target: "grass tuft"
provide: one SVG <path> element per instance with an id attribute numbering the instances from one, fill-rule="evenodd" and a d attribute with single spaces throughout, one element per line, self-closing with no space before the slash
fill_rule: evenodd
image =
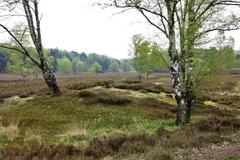
<path id="1" fill-rule="evenodd" d="M 10 126 L 4 127 L 3 125 L 0 129 L 0 134 L 1 132 L 3 136 L 4 135 L 7 139 L 7 140 L 12 142 L 17 136 L 18 138 L 18 136 L 20 132 L 19 127 L 18 129 L 19 123 L 15 121 L 11 121 L 9 125 Z"/>

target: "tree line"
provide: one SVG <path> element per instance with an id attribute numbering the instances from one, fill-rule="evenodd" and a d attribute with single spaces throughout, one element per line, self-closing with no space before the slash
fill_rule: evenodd
<path id="1" fill-rule="evenodd" d="M 84 72 L 102 73 L 109 72 L 138 72 L 138 78 L 141 79 L 143 73 L 148 77 L 151 73 L 168 72 L 169 60 L 167 49 L 160 48 L 157 43 L 149 40 L 141 34 L 133 35 L 132 42 L 132 58 L 119 60 L 107 56 L 94 53 L 87 54 L 83 52 L 61 50 L 57 48 L 46 49 L 44 50 L 47 60 L 51 67 L 54 73 L 71 74 L 80 74 Z M 225 69 L 233 67 L 237 64 L 237 60 L 240 59 L 239 55 L 233 50 L 233 46 L 223 33 L 221 33 L 216 38 L 216 47 L 210 47 L 209 49 L 201 48 L 195 50 L 194 58 L 196 63 L 195 66 L 196 70 L 195 73 L 195 81 L 200 81 L 196 76 L 205 75 Z M 13 51 L 0 48 L 0 73 L 8 73 L 21 75 L 24 77 L 29 76 L 33 76 L 37 77 L 40 73 L 40 69 L 25 56 L 14 52 Z M 33 49 L 29 48 L 28 49 L 33 51 Z M 231 36 L 230 39 L 232 41 Z"/>
<path id="2" fill-rule="evenodd" d="M 45 49 L 46 58 L 53 71 L 56 72 L 66 74 L 78 74 L 84 72 L 104 73 L 105 72 L 131 72 L 135 71 L 133 67 L 131 59 L 123 59 L 119 60 L 107 56 L 94 53 L 87 54 L 83 52 L 79 53 L 75 51 L 71 51 L 71 52 L 55 48 L 53 49 Z M 4 49 L 0 49 L 0 73 L 9 73 L 18 74 L 24 76 L 32 75 L 36 75 L 40 74 L 40 69 L 33 63 L 24 55 L 19 54 L 13 51 Z"/>

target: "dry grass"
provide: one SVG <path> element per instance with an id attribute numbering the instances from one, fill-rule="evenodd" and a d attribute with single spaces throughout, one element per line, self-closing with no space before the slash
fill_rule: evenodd
<path id="1" fill-rule="evenodd" d="M 26 142 L 33 141 L 38 141 L 40 144 L 42 140 L 43 139 L 40 131 L 38 130 L 34 130 L 30 128 L 28 129 L 26 129 L 25 132 L 25 137 L 27 137 L 23 140 Z"/>
<path id="2" fill-rule="evenodd" d="M 19 124 L 18 122 L 12 121 L 11 121 L 9 125 L 9 126 L 4 127 L 3 125 L 0 129 L 0 133 L 6 137 L 8 141 L 12 141 L 11 142 L 17 137 L 18 137 L 18 136 L 20 132 L 19 127 L 18 129 Z"/>
<path id="3" fill-rule="evenodd" d="M 70 129 L 69 132 L 68 130 L 66 134 L 72 138 L 79 141 L 86 139 L 87 135 L 87 130 L 83 128 L 72 128 L 74 129 Z"/>

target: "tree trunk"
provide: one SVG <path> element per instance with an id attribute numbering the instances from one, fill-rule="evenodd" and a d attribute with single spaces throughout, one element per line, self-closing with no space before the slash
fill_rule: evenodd
<path id="1" fill-rule="evenodd" d="M 188 89 L 191 88 L 192 83 L 190 78 L 188 82 L 189 86 L 190 87 L 186 87 L 186 85 L 182 86 L 181 85 L 181 81 L 182 77 L 185 77 L 185 69 L 189 69 L 190 68 L 185 68 L 185 65 L 182 70 L 180 64 L 180 63 L 183 59 L 178 54 L 176 46 L 176 37 L 174 24 L 175 22 L 174 13 L 176 5 L 177 2 L 171 1 L 166 1 L 167 3 L 168 17 L 169 22 L 168 27 L 169 33 L 168 37 L 169 41 L 169 46 L 168 50 L 170 59 L 170 67 L 172 83 L 172 87 L 174 91 L 175 97 L 177 104 L 177 110 L 176 125 L 183 125 L 189 122 L 191 118 L 192 104 L 193 106 L 192 96 L 189 96 L 193 93 Z M 185 78 L 184 78 L 183 82 L 185 83 Z M 183 74 L 184 71 L 184 76 Z"/>
<path id="2" fill-rule="evenodd" d="M 43 72 L 42 73 L 44 80 L 48 87 L 51 91 L 53 96 L 59 96 L 61 93 L 56 81 L 55 75 L 53 73 L 51 69 L 45 69 L 41 71 Z"/>
<path id="3" fill-rule="evenodd" d="M 188 111 L 186 104 L 185 93 L 181 90 L 181 86 L 180 77 L 181 72 L 179 63 L 176 61 L 171 64 L 173 64 L 171 68 L 171 75 L 172 83 L 172 87 L 174 91 L 175 97 L 177 104 L 177 109 L 178 107 L 176 118 L 176 125 L 183 125 L 188 122 L 187 119 L 187 109 Z"/>
<path id="4" fill-rule="evenodd" d="M 181 86 L 181 74 L 183 74 L 181 70 L 181 68 L 177 60 L 176 62 L 172 62 L 171 71 L 172 86 L 174 90 L 175 97 L 177 104 L 178 109 L 176 121 L 176 125 L 183 125 L 191 121 L 191 116 L 196 97 L 192 80 L 192 72 L 193 68 L 192 66 L 192 62 L 191 62 L 184 66 L 186 67 L 185 69 L 186 75 L 182 77 L 185 77 L 183 81 L 184 85 L 185 86 Z"/>
<path id="5" fill-rule="evenodd" d="M 169 39 L 169 49 L 170 63 L 170 67 L 172 83 L 172 87 L 174 91 L 175 97 L 177 104 L 178 111 L 177 112 L 176 121 L 176 125 L 183 125 L 188 122 L 187 115 L 188 110 L 187 108 L 186 101 L 186 97 L 184 91 L 183 89 L 182 91 L 181 80 L 181 75 L 182 73 L 179 61 L 180 59 L 176 47 L 176 37 L 174 25 L 175 21 L 174 16 L 175 11 L 176 3 L 172 1 L 168 1 L 167 6 L 168 11 L 169 29 L 169 33 L 168 37 Z"/>
<path id="6" fill-rule="evenodd" d="M 188 83 L 186 87 L 186 94 L 185 92 L 186 98 L 186 105 L 187 107 L 186 120 L 187 123 L 191 121 L 191 116 L 193 109 L 196 97 L 194 92 L 192 88 L 193 88 L 193 84 L 190 78 L 187 83 Z"/>
<path id="7" fill-rule="evenodd" d="M 195 92 L 195 91 L 192 78 L 193 64 L 193 58 L 190 54 L 190 57 L 187 58 L 186 72 L 185 81 L 185 92 L 186 100 L 187 112 L 186 119 L 187 117 L 187 121 L 188 123 L 191 119 L 191 113 L 192 113 L 196 97 Z"/>
<path id="8" fill-rule="evenodd" d="M 172 85 L 174 89 L 176 99 L 178 107 L 177 119 L 176 120 L 176 125 L 182 125 L 191 121 L 191 116 L 193 109 L 196 97 L 193 83 L 192 79 L 193 63 L 193 59 L 191 55 L 187 57 L 183 57 L 186 59 L 184 66 L 180 67 L 179 63 L 175 62 L 174 63 L 171 76 L 173 81 Z M 182 81 L 183 86 L 181 86 L 181 81 L 180 83 L 181 76 L 182 74 L 183 83 Z"/>

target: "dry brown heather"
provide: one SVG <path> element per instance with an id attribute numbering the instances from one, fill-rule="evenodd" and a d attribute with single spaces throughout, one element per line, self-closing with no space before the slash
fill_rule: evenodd
<path id="1" fill-rule="evenodd" d="M 0 98 L 12 96 L 17 95 L 23 96 L 28 96 L 32 94 L 36 94 L 47 93 L 49 92 L 45 84 L 41 78 L 36 79 L 30 78 L 23 79 L 21 76 L 16 76 L 10 75 L 0 74 Z M 90 85 L 95 82 L 107 81 L 112 80 L 120 80 L 124 79 L 129 78 L 131 79 L 136 77 L 136 75 L 134 74 L 100 74 L 96 76 L 92 74 L 83 74 L 85 75 L 75 76 L 67 75 L 65 76 L 57 75 L 57 79 L 59 86 L 60 84 L 61 89 L 63 89 L 74 86 L 76 84 L 82 83 L 85 84 L 90 84 Z"/>
<path id="2" fill-rule="evenodd" d="M 41 79 L 21 79 L 21 77 L 5 75 L 0 75 L 0 99 L 16 95 L 27 97 L 31 95 L 37 96 L 34 100 L 18 107 L 13 107 L 0 111 L 0 133 L 9 135 L 4 136 L 0 134 L 0 158 L 12 160 L 18 159 L 27 160 L 33 159 L 38 160 L 44 159 L 89 160 L 98 159 L 113 160 L 118 160 L 122 159 L 127 160 L 183 160 L 222 159 L 235 160 L 240 159 L 240 93 L 237 93 L 235 89 L 238 81 L 240 81 L 240 70 L 234 70 L 223 72 L 203 83 L 201 93 L 199 93 L 196 107 L 193 114 L 193 120 L 189 125 L 177 128 L 174 125 L 174 119 L 176 112 L 175 102 L 171 94 L 170 80 L 168 75 L 159 75 L 140 81 L 136 79 L 136 74 L 101 74 L 97 76 L 89 74 L 77 76 L 62 76 L 58 75 L 57 79 L 63 93 L 61 97 L 53 97 L 49 96 L 50 93 Z M 159 100 L 159 96 L 165 98 Z M 14 126 L 11 132 L 11 126 Z"/>
<path id="3" fill-rule="evenodd" d="M 122 89 L 140 90 L 144 91 L 156 92 L 158 93 L 161 88 L 165 93 L 170 93 L 172 92 L 170 84 L 171 84 L 170 79 L 168 75 L 152 77 L 153 78 L 142 80 L 140 84 L 136 78 L 137 74 L 131 73 L 122 73 L 112 74 L 106 73 L 108 74 L 100 74 L 96 76 L 92 74 L 85 74 L 77 76 L 68 75 L 62 76 L 57 74 L 57 80 L 62 90 L 66 89 L 81 89 L 88 88 L 93 86 L 104 85 L 100 82 L 107 82 L 114 83 L 114 87 Z M 32 94 L 40 94 L 49 93 L 49 92 L 45 84 L 41 78 L 36 79 L 30 78 L 23 79 L 19 76 L 16 76 L 0 74 L 0 99 L 11 96 L 18 95 L 24 97 L 28 96 Z M 233 71 L 227 71 L 220 74 L 201 85 L 203 92 L 201 95 L 207 98 L 211 99 L 213 98 L 214 100 L 219 98 L 219 92 L 220 94 L 220 98 L 230 94 L 234 91 L 234 88 L 237 84 L 240 78 L 240 70 L 235 70 Z M 160 87 L 155 90 L 156 86 Z M 150 87 L 154 86 L 153 89 Z"/>

